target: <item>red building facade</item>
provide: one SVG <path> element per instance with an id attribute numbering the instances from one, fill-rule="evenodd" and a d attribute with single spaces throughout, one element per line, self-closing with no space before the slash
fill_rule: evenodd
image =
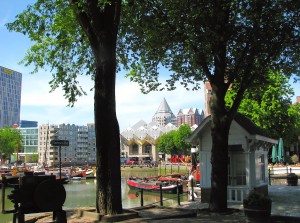
<path id="1" fill-rule="evenodd" d="M 187 109 L 180 109 L 177 115 L 177 126 L 179 126 L 182 124 L 188 124 L 191 128 L 194 124 L 195 125 L 199 126 L 201 122 L 204 118 L 204 114 L 203 110 L 199 110 L 196 108 L 189 108 Z"/>

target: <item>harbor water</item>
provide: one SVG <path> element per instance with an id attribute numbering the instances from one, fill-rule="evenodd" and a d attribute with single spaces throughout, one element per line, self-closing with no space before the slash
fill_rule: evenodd
<path id="1" fill-rule="evenodd" d="M 86 179 L 84 180 L 74 180 L 67 184 L 64 184 L 67 196 L 63 208 L 64 210 L 82 207 L 95 207 L 96 199 L 96 179 Z M 126 170 L 122 170 L 122 177 L 121 181 L 122 191 L 122 202 L 123 208 L 130 208 L 137 207 L 141 206 L 141 200 L 140 196 L 136 196 L 136 190 L 130 190 L 126 183 L 126 179 L 131 176 L 137 176 L 144 177 L 157 176 L 159 173 L 157 169 L 155 168 L 150 169 L 138 170 L 127 168 Z M 144 206 L 153 204 L 160 205 L 160 194 L 158 193 L 144 192 L 143 197 L 144 202 Z M 178 203 L 176 194 L 163 194 L 163 206 L 170 206 L 175 205 Z M 7 195 L 11 192 L 12 188 L 6 188 L 5 205 L 5 210 L 9 210 L 13 209 L 13 204 L 7 199 Z M 0 213 L 0 223 L 8 223 L 12 222 L 12 214 L 4 214 Z M 186 193 L 185 193 L 180 196 L 180 201 L 185 201 L 189 198 Z M 2 196 L 0 196 L 1 204 L 2 202 Z"/>

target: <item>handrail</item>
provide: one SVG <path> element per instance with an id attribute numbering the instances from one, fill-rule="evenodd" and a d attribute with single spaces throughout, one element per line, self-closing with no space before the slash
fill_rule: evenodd
<path id="1" fill-rule="evenodd" d="M 162 188 L 162 184 L 160 184 L 160 200 L 149 204 L 145 206 L 150 206 L 156 204 L 156 203 L 160 203 L 160 206 L 163 206 L 163 201 L 171 200 L 175 200 L 173 199 L 177 198 L 178 205 L 180 205 L 180 196 L 183 196 L 184 194 L 185 193 L 180 194 L 179 185 L 177 181 L 177 192 L 176 196 L 168 198 L 163 198 Z M 143 189 L 141 189 L 136 192 L 136 197 L 138 197 L 140 192 L 141 196 L 140 201 L 141 207 L 145 207 L 144 204 L 143 193 Z M 193 187 L 192 185 L 192 189 L 193 191 Z M 193 197 L 194 197 L 193 193 L 192 196 Z M 191 200 L 194 201 L 194 199 Z"/>

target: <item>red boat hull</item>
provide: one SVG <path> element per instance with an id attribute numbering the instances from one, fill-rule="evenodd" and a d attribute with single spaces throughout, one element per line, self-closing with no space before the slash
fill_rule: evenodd
<path id="1" fill-rule="evenodd" d="M 149 181 L 136 178 L 137 179 L 131 178 L 127 180 L 127 184 L 130 188 L 131 189 L 138 190 L 143 189 L 144 191 L 155 192 L 160 192 L 160 190 L 164 193 L 172 194 L 176 194 L 177 192 L 177 184 L 176 182 L 172 184 L 161 181 Z M 179 194 L 183 192 L 183 185 L 180 183 L 178 183 Z M 160 188 L 160 182 L 162 185 L 161 189 Z"/>

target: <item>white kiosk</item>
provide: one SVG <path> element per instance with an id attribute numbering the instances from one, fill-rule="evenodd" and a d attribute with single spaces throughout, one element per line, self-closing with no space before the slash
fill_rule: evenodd
<path id="1" fill-rule="evenodd" d="M 228 184 L 227 192 L 228 198 L 228 202 L 235 202 L 242 203 L 244 198 L 248 195 L 249 192 L 255 188 L 265 194 L 268 194 L 268 150 L 272 148 L 272 145 L 277 144 L 277 140 L 266 137 L 261 130 L 252 122 L 244 116 L 238 113 L 232 122 L 229 133 L 228 145 L 229 153 Z M 211 131 L 211 116 L 206 117 L 200 125 L 186 141 L 198 147 L 200 151 L 200 167 L 201 177 L 200 181 L 201 189 L 201 201 L 205 203 L 209 202 L 211 187 L 211 150 L 212 146 Z"/>

